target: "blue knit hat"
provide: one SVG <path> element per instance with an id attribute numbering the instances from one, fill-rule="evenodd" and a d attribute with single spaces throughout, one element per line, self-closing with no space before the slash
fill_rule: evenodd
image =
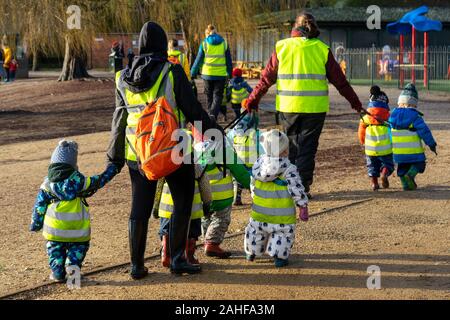
<path id="1" fill-rule="evenodd" d="M 408 83 L 403 90 L 399 96 L 398 100 L 398 104 L 406 104 L 414 106 L 417 106 L 419 101 L 418 94 L 418 93 L 414 84 L 410 83 Z"/>
<path id="2" fill-rule="evenodd" d="M 61 140 L 58 145 L 55 149 L 51 157 L 51 164 L 60 163 L 69 164 L 75 169 L 77 169 L 78 145 L 75 141 Z"/>

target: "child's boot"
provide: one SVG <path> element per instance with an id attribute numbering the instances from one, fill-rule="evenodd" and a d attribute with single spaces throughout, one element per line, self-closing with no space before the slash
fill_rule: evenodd
<path id="1" fill-rule="evenodd" d="M 381 172 L 381 179 L 382 187 L 385 189 L 389 188 L 389 179 L 388 181 L 389 172 L 387 168 L 383 168 Z"/>
<path id="2" fill-rule="evenodd" d="M 66 279 L 65 275 L 58 275 L 52 272 L 49 277 L 49 280 L 56 283 L 62 283 L 66 281 Z"/>
<path id="3" fill-rule="evenodd" d="M 196 247 L 196 239 L 188 239 L 186 247 L 186 257 L 188 262 L 193 265 L 199 265 L 200 263 L 196 257 L 195 255 Z"/>
<path id="4" fill-rule="evenodd" d="M 169 243 L 169 239 L 168 235 L 164 235 L 162 240 L 161 257 L 161 261 L 162 265 L 166 268 L 169 268 L 170 266 L 170 258 Z"/>
<path id="5" fill-rule="evenodd" d="M 417 170 L 414 166 L 411 166 L 411 167 L 406 174 L 407 181 L 409 178 L 409 182 L 411 190 L 415 190 L 417 189 L 417 185 L 415 181 L 415 178 L 419 172 Z"/>
<path id="6" fill-rule="evenodd" d="M 209 257 L 216 257 L 220 259 L 225 259 L 229 258 L 232 254 L 231 252 L 223 250 L 224 249 L 220 248 L 220 244 L 213 243 L 209 242 L 208 241 L 205 245 L 205 254 Z"/>
<path id="7" fill-rule="evenodd" d="M 378 178 L 376 177 L 370 177 L 372 189 L 374 191 L 376 191 L 380 189 L 380 187 L 378 183 Z"/>
<path id="8" fill-rule="evenodd" d="M 252 254 L 246 254 L 246 260 L 250 262 L 253 262 L 255 260 L 256 256 Z"/>
<path id="9" fill-rule="evenodd" d="M 275 267 L 279 268 L 287 266 L 289 264 L 288 259 L 282 259 L 275 257 L 274 263 L 275 261 Z"/>
<path id="10" fill-rule="evenodd" d="M 236 194 L 234 204 L 236 206 L 241 206 L 243 205 L 242 200 L 242 188 L 239 186 L 237 186 L 236 190 Z"/>

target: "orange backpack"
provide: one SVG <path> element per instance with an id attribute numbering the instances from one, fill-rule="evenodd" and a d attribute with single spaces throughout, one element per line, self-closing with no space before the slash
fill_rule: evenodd
<path id="1" fill-rule="evenodd" d="M 171 67 L 163 77 L 156 99 L 152 102 L 147 104 L 138 121 L 136 129 L 136 137 L 135 148 L 141 172 L 150 180 L 158 180 L 169 175 L 178 169 L 182 165 L 174 163 L 172 156 L 173 152 L 177 152 L 175 148 L 179 142 L 172 140 L 172 134 L 175 130 L 180 129 L 180 126 L 173 108 L 164 94 L 160 95 L 161 87 L 165 87 L 166 81 L 170 81 L 168 76 L 171 71 Z"/>

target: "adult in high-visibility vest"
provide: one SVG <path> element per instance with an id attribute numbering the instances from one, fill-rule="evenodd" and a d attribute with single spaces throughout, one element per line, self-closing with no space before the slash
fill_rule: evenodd
<path id="1" fill-rule="evenodd" d="M 102 174 L 90 177 L 83 176 L 78 170 L 78 144 L 73 141 L 61 140 L 53 153 L 48 170 L 48 174 L 40 188 L 33 210 L 32 219 L 30 230 L 34 232 L 43 230 L 43 235 L 47 242 L 46 246 L 49 259 L 49 265 L 52 272 L 50 276 L 50 280 L 61 282 L 66 278 L 66 267 L 77 267 L 81 269 L 83 261 L 89 249 L 91 234 L 90 209 L 85 199 L 103 187 L 117 174 L 118 170 L 114 164 L 110 164 Z"/>
<path id="2" fill-rule="evenodd" d="M 191 69 L 191 77 L 194 79 L 201 72 L 202 78 L 204 81 L 207 98 L 207 104 L 209 113 L 217 119 L 219 114 L 225 85 L 227 78 L 231 78 L 232 72 L 232 60 L 228 42 L 220 36 L 216 31 L 214 26 L 209 25 L 205 32 L 206 38 L 201 44 L 198 53 L 197 57 Z"/>
<path id="3" fill-rule="evenodd" d="M 389 188 L 389 182 L 388 178 L 394 170 L 394 164 L 392 152 L 392 146 L 390 134 L 390 129 L 387 121 L 389 118 L 389 100 L 386 94 L 377 86 L 373 86 L 370 90 L 370 99 L 367 110 L 369 114 L 364 115 L 360 122 L 358 132 L 360 143 L 365 146 L 365 151 L 368 172 L 374 192 L 380 188 L 378 179 L 381 175 L 382 188 Z"/>
<path id="4" fill-rule="evenodd" d="M 431 150 L 436 153 L 437 144 L 429 128 L 422 117 L 423 115 L 417 109 L 419 100 L 417 91 L 415 85 L 411 83 L 405 86 L 398 99 L 398 108 L 394 109 L 388 121 L 392 127 L 392 140 L 394 161 L 397 165 L 397 174 L 401 181 L 404 190 L 414 190 L 418 187 L 414 178 L 420 173 L 424 173 L 426 165 L 426 159 L 422 139 Z"/>
<path id="5" fill-rule="evenodd" d="M 116 164 L 118 168 L 123 168 L 125 161 L 129 167 L 132 189 L 132 197 L 131 214 L 129 222 L 129 230 L 131 261 L 132 268 L 131 275 L 133 279 L 140 279 L 148 275 L 148 270 L 144 265 L 144 259 L 149 219 L 152 211 L 157 181 L 150 181 L 139 172 L 137 158 L 134 150 L 135 132 L 137 121 L 146 104 L 155 100 L 163 75 L 169 69 L 169 75 L 166 79 L 164 96 L 169 100 L 173 108 L 177 109 L 175 113 L 179 123 L 183 117 L 189 122 L 202 125 L 201 131 L 213 128 L 222 129 L 209 116 L 204 110 L 194 95 L 189 82 L 183 69 L 180 65 L 169 63 L 167 54 L 168 42 L 165 31 L 157 24 L 153 22 L 148 22 L 143 26 L 140 36 L 139 56 L 135 58 L 131 69 L 125 69 L 116 75 L 116 109 L 113 117 L 112 136 L 108 153 L 108 161 Z M 192 164 L 185 163 L 177 170 L 165 178 L 169 186 L 174 202 L 174 211 L 171 219 L 169 231 L 169 239 L 171 255 L 171 273 L 196 273 L 201 271 L 200 267 L 189 264 L 184 255 L 194 193 L 194 168 Z"/>
<path id="6" fill-rule="evenodd" d="M 248 99 L 243 102 L 243 106 L 249 110 L 257 107 L 261 99 L 267 92 L 272 85 L 277 84 L 276 108 L 290 140 L 290 159 L 298 168 L 307 193 L 312 185 L 315 166 L 315 158 L 319 143 L 319 138 L 322 131 L 326 115 L 329 110 L 328 81 L 333 84 L 357 112 L 362 111 L 362 105 L 358 97 L 346 79 L 328 46 L 318 39 L 320 32 L 314 17 L 308 13 L 302 13 L 297 17 L 291 38 L 279 41 L 276 45 L 276 49 L 266 67 L 261 79 Z"/>
<path id="7" fill-rule="evenodd" d="M 188 57 L 178 49 L 179 45 L 179 43 L 177 39 L 172 39 L 169 41 L 168 48 L 168 53 L 169 61 L 171 61 L 175 63 L 179 63 L 183 68 L 189 80 L 190 81 L 191 81 L 190 72 L 190 67 Z"/>

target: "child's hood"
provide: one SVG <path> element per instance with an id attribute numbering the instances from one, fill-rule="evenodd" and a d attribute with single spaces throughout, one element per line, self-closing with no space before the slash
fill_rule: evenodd
<path id="1" fill-rule="evenodd" d="M 213 45 L 218 45 L 224 42 L 225 41 L 222 36 L 221 36 L 218 34 L 212 34 L 206 38 L 207 43 Z"/>
<path id="2" fill-rule="evenodd" d="M 73 170 L 71 174 L 67 177 L 63 179 L 62 178 L 56 181 L 54 175 L 52 180 L 49 176 L 45 178 L 42 188 L 50 192 L 56 198 L 62 201 L 68 201 L 72 200 L 76 198 L 79 191 L 83 189 L 84 183 L 84 176 L 80 172 Z M 61 178 L 64 175 L 60 175 Z"/>
<path id="3" fill-rule="evenodd" d="M 257 180 L 264 182 L 269 182 L 274 180 L 284 174 L 291 164 L 288 158 L 269 157 L 268 155 L 261 155 L 256 162 L 253 167 L 252 172 L 253 177 Z"/>
<path id="4" fill-rule="evenodd" d="M 392 113 L 389 120 L 392 126 L 396 129 L 408 129 L 410 125 L 414 123 L 417 118 L 420 117 L 420 113 L 414 108 L 396 108 Z"/>

